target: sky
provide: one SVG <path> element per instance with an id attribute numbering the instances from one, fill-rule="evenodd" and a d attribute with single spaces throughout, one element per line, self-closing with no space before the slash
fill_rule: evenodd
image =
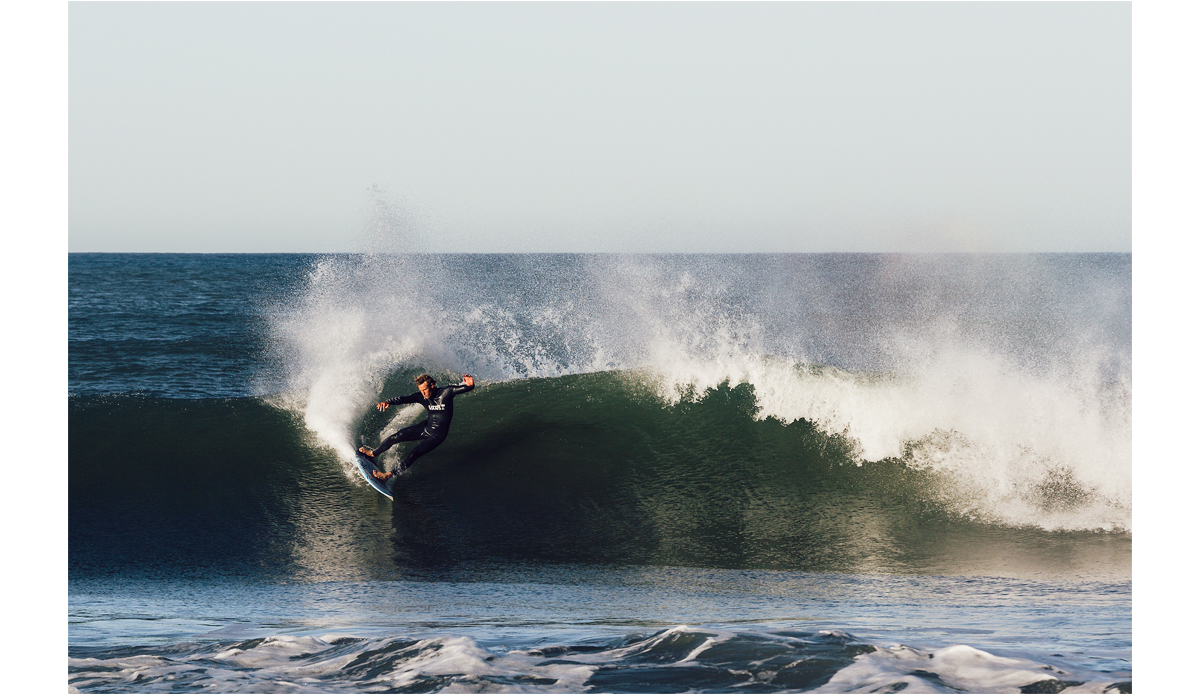
<path id="1" fill-rule="evenodd" d="M 411 250 L 434 252 L 721 252 L 1130 251 L 1132 247 L 1132 12 L 1130 3 L 112 3 L 74 2 L 68 8 L 69 251 L 288 252 Z"/>

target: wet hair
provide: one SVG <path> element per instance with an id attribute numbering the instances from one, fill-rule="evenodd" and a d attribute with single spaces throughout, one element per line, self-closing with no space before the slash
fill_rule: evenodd
<path id="1" fill-rule="evenodd" d="M 431 388 L 435 386 L 436 382 L 432 377 L 427 374 L 422 374 L 413 380 L 419 385 L 423 383 L 428 383 Z"/>

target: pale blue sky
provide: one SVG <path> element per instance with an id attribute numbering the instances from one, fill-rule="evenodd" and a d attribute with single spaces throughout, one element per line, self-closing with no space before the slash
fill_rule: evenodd
<path id="1" fill-rule="evenodd" d="M 69 9 L 69 250 L 73 251 L 355 251 L 373 248 L 372 214 L 379 199 L 414 233 L 390 244 L 430 251 L 499 252 L 573 251 L 1129 251 L 1131 247 L 1131 6 L 1127 3 L 898 3 L 71 3 Z"/>

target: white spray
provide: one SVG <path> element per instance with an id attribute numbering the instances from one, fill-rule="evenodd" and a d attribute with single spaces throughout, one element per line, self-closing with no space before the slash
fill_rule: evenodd
<path id="1" fill-rule="evenodd" d="M 893 458 L 942 477 L 943 506 L 982 521 L 1057 529 L 1131 529 L 1131 412 L 1126 340 L 1103 326 L 1124 326 L 1122 276 L 1081 270 L 1057 290 L 1045 289 L 1059 271 L 1035 257 L 975 260 L 973 267 L 954 257 L 888 257 L 865 268 L 837 257 L 447 257 L 377 254 L 324 259 L 313 268 L 305 291 L 273 327 L 295 396 L 292 404 L 321 443 L 351 458 L 354 424 L 374 401 L 387 375 L 399 368 L 477 374 L 490 381 L 612 370 L 651 375 L 665 404 L 698 397 L 723 384 L 753 386 L 760 417 L 791 423 L 805 419 L 831 435 L 843 435 L 856 443 L 862 462 Z"/>

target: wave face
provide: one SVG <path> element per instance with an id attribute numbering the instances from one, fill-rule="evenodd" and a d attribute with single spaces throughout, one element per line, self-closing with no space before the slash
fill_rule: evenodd
<path id="1" fill-rule="evenodd" d="M 861 463 L 852 439 L 829 435 L 812 423 L 761 419 L 750 385 L 717 387 L 701 399 L 665 405 L 645 385 L 620 372 L 495 382 L 461 398 L 450 439 L 402 477 L 393 506 L 341 470 L 338 456 L 311 435 L 299 416 L 252 398 L 196 401 L 135 396 L 74 398 L 69 440 L 88 443 L 91 453 L 74 464 L 70 481 L 72 559 L 80 572 L 108 567 L 272 572 L 342 578 L 383 577 L 482 562 L 538 561 L 860 572 L 979 572 L 1002 561 L 1011 573 L 1023 563 L 1032 571 L 1069 570 L 1095 562 L 1120 565 L 1128 552 L 1127 534 L 1049 533 L 1037 527 L 997 527 L 962 514 L 959 481 L 901 458 Z M 1026 490 L 1026 503 L 1059 514 L 1104 504 L 1063 483 Z M 355 434 L 370 442 L 378 431 L 390 431 L 388 416 L 374 412 L 355 423 Z M 378 525 L 394 527 L 390 540 L 378 533 Z"/>
<path id="2" fill-rule="evenodd" d="M 1012 573 L 1106 568 L 1127 576 L 1131 535 L 1129 256 L 732 256 L 730 257 L 502 256 L 378 256 L 149 259 L 147 277 L 174 287 L 187 280 L 199 298 L 244 293 L 237 306 L 203 320 L 167 314 L 140 333 L 115 317 L 72 325 L 71 476 L 71 563 L 75 572 L 249 572 L 333 578 L 385 577 L 466 563 L 543 561 L 855 572 Z M 451 437 L 403 477 L 393 507 L 360 482 L 351 467 L 352 452 L 419 416 L 411 407 L 376 413 L 373 402 L 412 390 L 412 377 L 427 370 L 445 384 L 470 371 L 481 385 L 460 399 Z M 72 306 L 123 306 L 122 299 L 78 281 L 117 263 L 140 268 L 140 258 L 73 258 Z M 135 334 L 170 345 L 160 360 L 138 361 L 146 346 L 128 347 L 124 336 Z M 206 362 L 195 351 L 215 334 L 220 353 L 252 363 Z M 379 539 L 378 522 L 394 526 L 392 538 Z M 137 288 L 142 297 L 169 296 L 150 287 Z"/>

